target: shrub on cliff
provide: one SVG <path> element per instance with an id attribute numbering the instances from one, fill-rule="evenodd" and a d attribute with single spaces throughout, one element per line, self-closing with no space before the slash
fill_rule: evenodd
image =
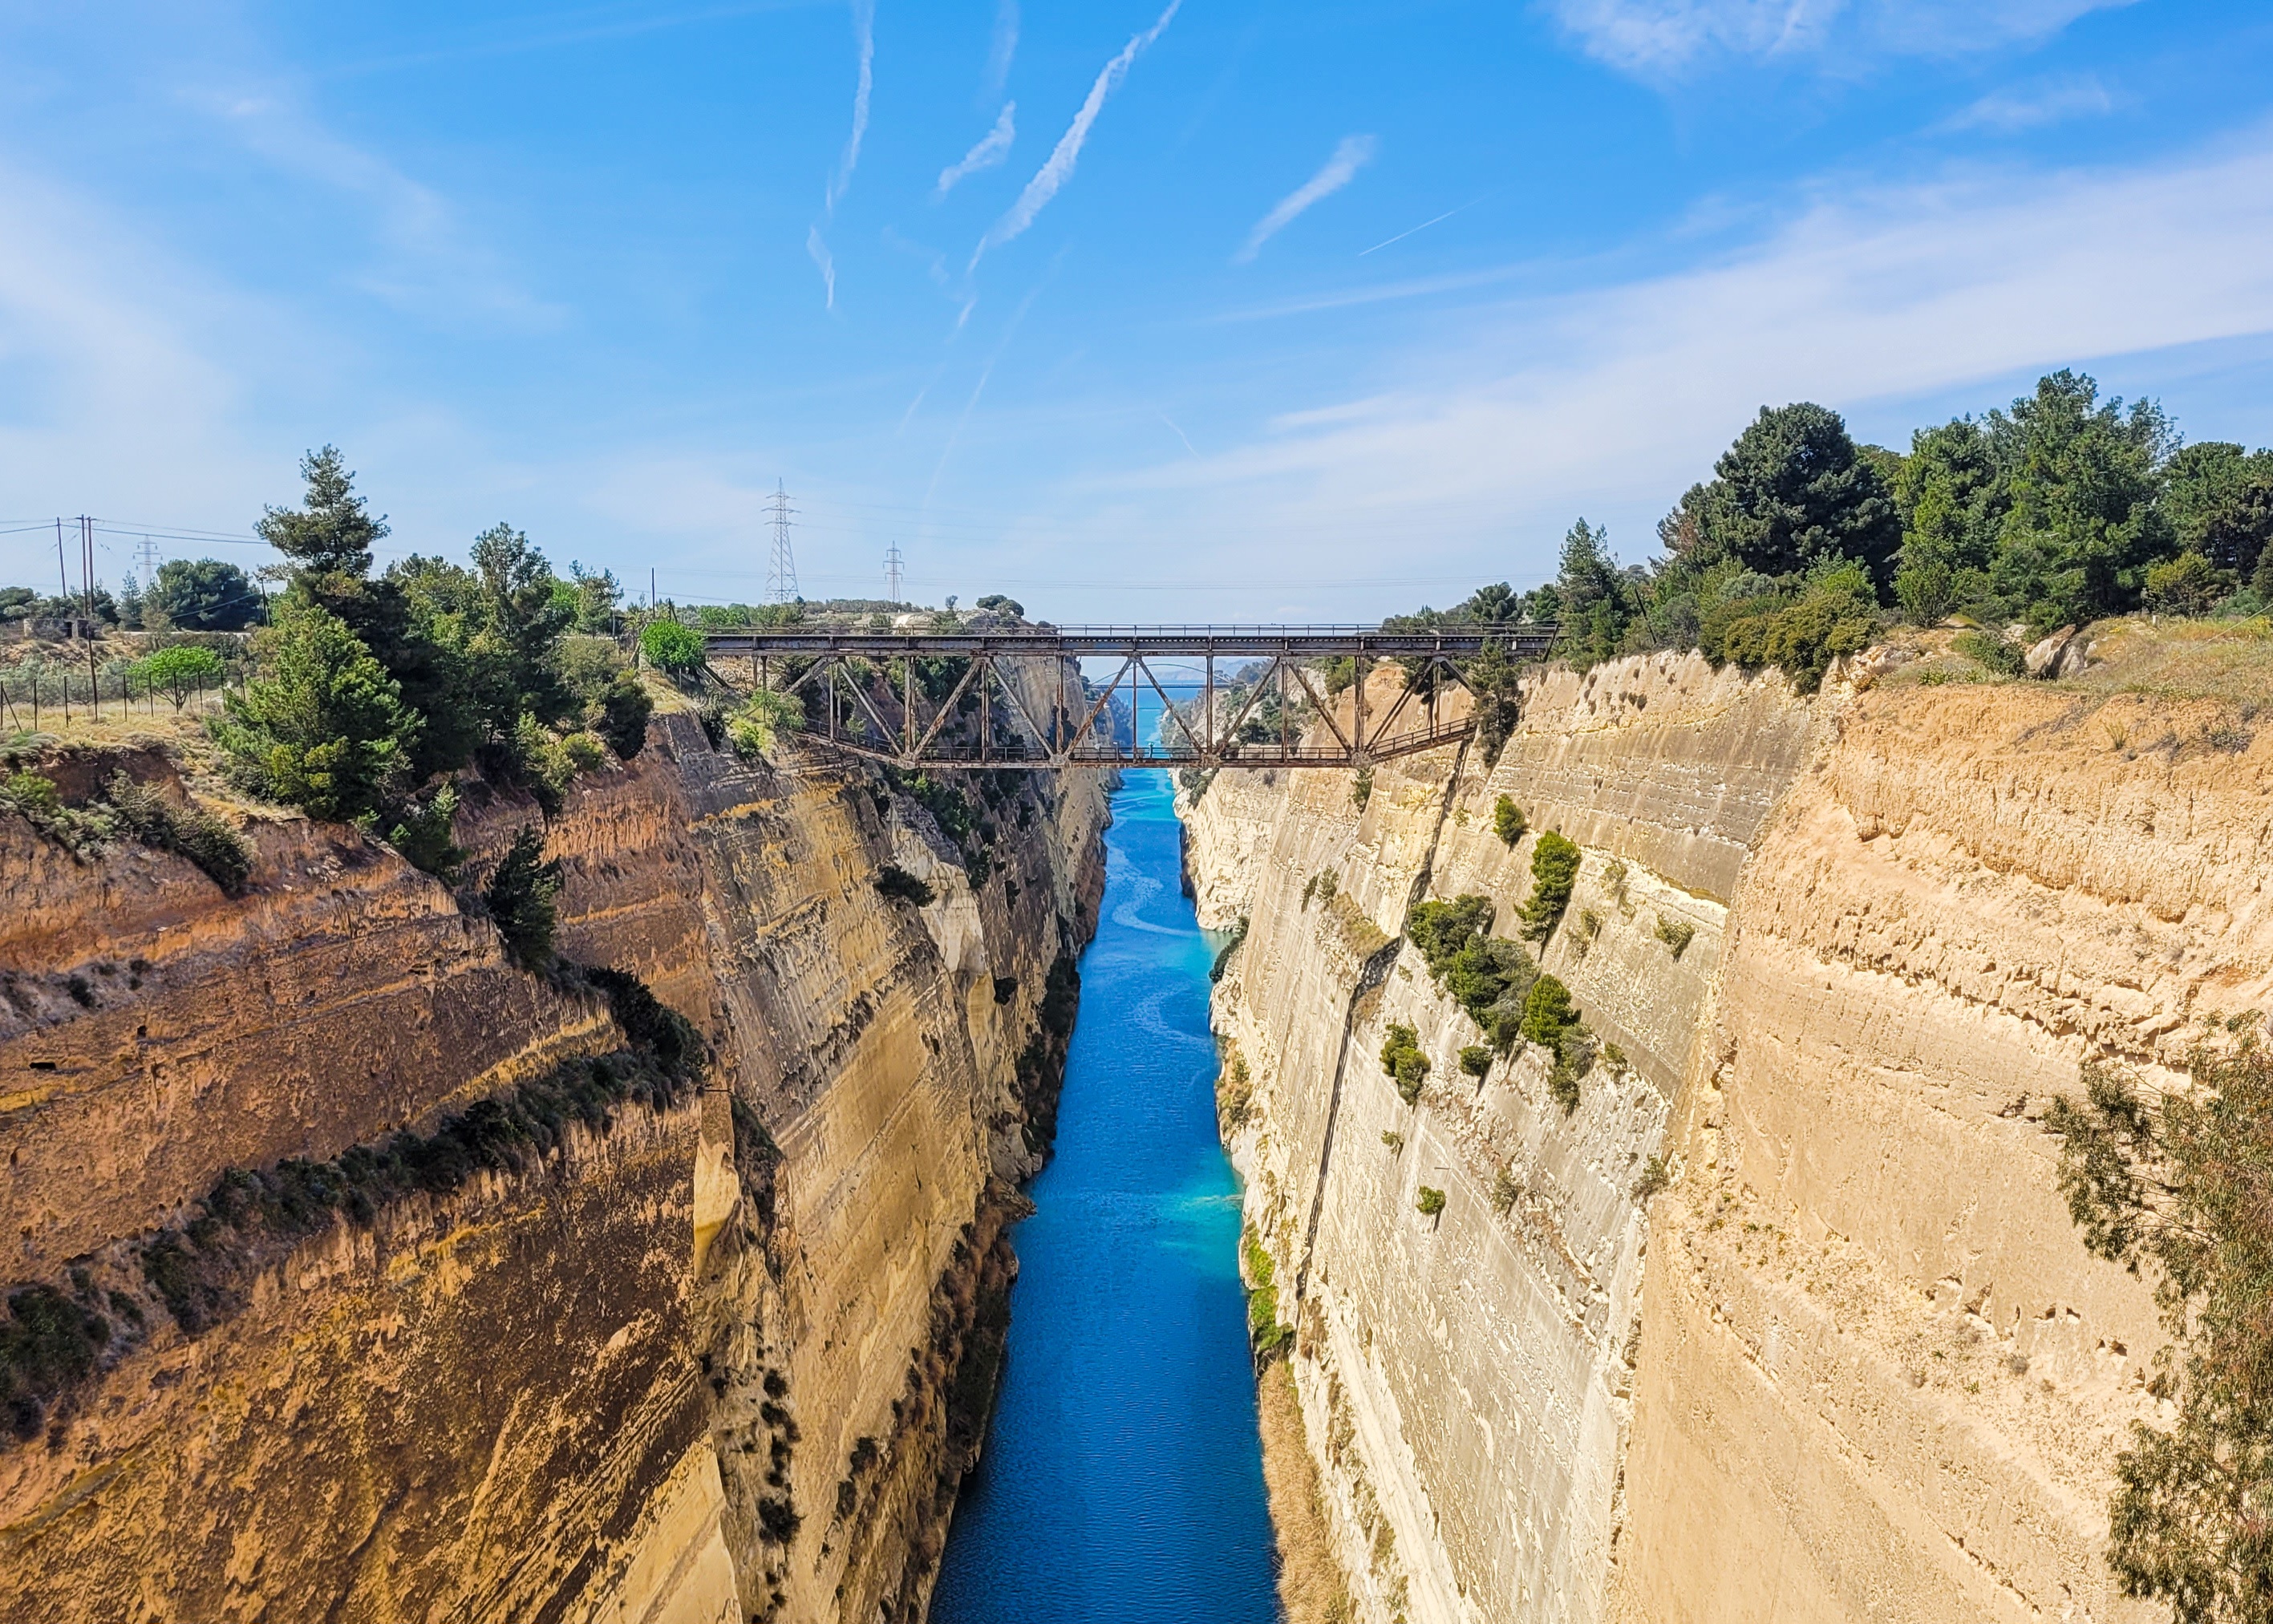
<path id="1" fill-rule="evenodd" d="M 1766 590 L 1723 599 L 1705 610 L 1699 631 L 1699 647 L 1714 662 L 1731 662 L 1747 670 L 1780 668 L 1802 694 L 1816 692 L 1833 659 L 1862 651 L 1879 629 L 1879 615 L 1871 579 L 1860 565 L 1842 560 L 1797 584 L 1768 582 Z"/>
<path id="2" fill-rule="evenodd" d="M 744 706 L 726 721 L 725 730 L 738 756 L 746 760 L 759 758 L 776 748 L 782 734 L 801 725 L 804 715 L 802 705 L 795 696 L 761 688 L 753 693 Z"/>
<path id="3" fill-rule="evenodd" d="M 1280 1356 L 1294 1340 L 1294 1328 L 1279 1322 L 1274 1266 L 1268 1251 L 1250 1228 L 1243 1237 L 1242 1251 L 1247 1268 L 1249 1324 L 1252 1351 L 1258 1363 Z"/>
<path id="4" fill-rule="evenodd" d="M 878 893 L 889 900 L 909 902 L 920 908 L 930 905 L 935 899 L 935 891 L 928 883 L 896 864 L 885 864 L 879 870 L 873 883 Z"/>
<path id="5" fill-rule="evenodd" d="M 2044 1120 L 2059 1136 L 2062 1192 L 2091 1252 L 2159 1275 L 2157 1294 L 2170 1339 L 2149 1390 L 2178 1404 L 2168 1431 L 2134 1422 L 2131 1447 L 2118 1457 L 2107 1558 L 2127 1594 L 2169 1602 L 2181 1624 L 2273 1620 L 2273 1545 L 2264 1533 L 2273 1506 L 2273 1218 L 2269 1218 L 2268 1170 L 2273 1167 L 2273 1058 L 2255 1031 L 2239 1017 L 2190 1057 L 2194 1089 L 2164 1094 L 2158 1112 L 2140 1101 L 2119 1075 L 2087 1066 L 2083 1104 L 2059 1097 Z"/>
<path id="6" fill-rule="evenodd" d="M 1512 848 L 1527 830 L 1527 819 L 1522 809 L 1508 796 L 1501 795 L 1497 799 L 1493 813 L 1492 825 L 1494 832 L 1506 845 Z"/>
<path id="7" fill-rule="evenodd" d="M 57 1395 L 89 1376 L 113 1337 L 111 1322 L 100 1312 L 49 1285 L 37 1283 L 19 1287 L 7 1295 L 8 1317 L 0 1322 L 0 1404 L 4 1406 L 10 1427 L 19 1441 L 36 1436 Z"/>
<path id="8" fill-rule="evenodd" d="M 159 792 L 118 771 L 109 780 L 104 795 L 117 828 L 145 844 L 184 857 L 230 895 L 240 894 L 251 879 L 252 847 L 232 824 L 191 802 L 176 805 Z"/>
<path id="9" fill-rule="evenodd" d="M 1417 1210 L 1425 1216 L 1434 1218 L 1442 1213 L 1447 1203 L 1445 1193 L 1441 1189 L 1422 1186 L 1418 1188 L 1415 1203 Z"/>
<path id="10" fill-rule="evenodd" d="M 421 870 L 446 880 L 450 879 L 467 855 L 453 840 L 454 821 L 460 800 L 454 786 L 445 782 L 423 802 L 415 799 L 403 803 L 386 839 L 406 860 Z"/>
<path id="11" fill-rule="evenodd" d="M 1393 1080 L 1399 1096 L 1408 1105 L 1417 1102 L 1432 1065 L 1428 1056 L 1419 1048 L 1415 1029 L 1402 1023 L 1392 1023 L 1388 1029 L 1380 1057 L 1384 1074 Z"/>
<path id="12" fill-rule="evenodd" d="M 1534 884 L 1532 894 L 1521 909 L 1525 939 L 1544 942 L 1559 924 L 1573 890 L 1581 863 L 1580 848 L 1558 833 L 1550 829 L 1542 834 L 1535 843 L 1531 865 Z"/>
<path id="13" fill-rule="evenodd" d="M 535 971 L 549 968 L 553 963 L 557 898 L 561 886 L 561 861 L 543 859 L 544 837 L 534 825 L 522 826 L 483 894 L 487 911 L 499 931 L 508 956 L 524 969 Z"/>
<path id="14" fill-rule="evenodd" d="M 1435 983 L 1453 997 L 1487 1032 L 1495 1032 L 1497 1017 L 1512 1002 L 1519 1005 L 1536 971 L 1519 943 L 1489 934 L 1494 906 L 1489 898 L 1471 894 L 1451 902 L 1422 902 L 1407 911 L 1407 934 L 1422 954 Z"/>

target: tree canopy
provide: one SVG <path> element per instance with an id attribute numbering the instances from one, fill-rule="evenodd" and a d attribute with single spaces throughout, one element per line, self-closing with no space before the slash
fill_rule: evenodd
<path id="1" fill-rule="evenodd" d="M 142 597 L 146 624 L 154 619 L 179 631 L 222 632 L 241 630 L 259 619 L 263 600 L 260 592 L 243 570 L 233 564 L 208 558 L 168 561 L 160 565 Z"/>

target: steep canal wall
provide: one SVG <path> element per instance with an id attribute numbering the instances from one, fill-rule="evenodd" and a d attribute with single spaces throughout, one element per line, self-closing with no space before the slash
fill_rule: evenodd
<path id="1" fill-rule="evenodd" d="M 2091 1056 L 2172 1079 L 2197 1025 L 2273 999 L 2273 740 L 2229 702 L 2081 685 L 1836 685 L 1814 700 L 1688 658 L 1656 655 L 1533 681 L 1519 728 L 1497 762 L 1446 751 L 1378 767 L 1362 806 L 1347 773 L 1221 774 L 1183 804 L 1201 920 L 1248 931 L 1215 995 L 1227 1138 L 1249 1178 L 1248 1216 L 1272 1256 L 1307 1433 L 1359 1615 L 1375 1624 L 1551 1620 L 1960 1620 L 2155 1617 L 2119 1597 L 2101 1557 L 2115 1452 L 2159 1403 L 2146 1389 L 2160 1336 L 2148 1285 L 2084 1251 L 2056 1186 L 2057 1145 L 2039 1119 Z M 1542 831 L 1581 848 L 1576 887 L 1537 964 L 1567 984 L 1599 1046 L 1566 1111 L 1544 1047 L 1499 1053 L 1402 934 L 1414 901 L 1489 898 L 1497 936 L 1516 936 Z M 1430 1062 L 1409 1104 L 1380 1058 L 1395 1026 Z M 1494 831 L 1503 796 L 1528 816 L 1512 844 Z"/>
<path id="2" fill-rule="evenodd" d="M 978 780 L 959 844 L 919 795 L 814 754 L 749 763 L 713 748 L 690 713 L 660 717 L 633 761 L 585 777 L 550 822 L 527 800 L 469 785 L 458 830 L 479 874 L 527 823 L 563 865 L 559 947 L 570 962 L 626 973 L 691 1024 L 708 1064 L 678 1066 L 667 1030 L 619 992 L 516 968 L 480 913 L 356 830 L 253 813 L 152 751 L 56 767 L 63 780 L 124 767 L 171 797 L 192 791 L 244 827 L 257 854 L 244 894 L 231 897 L 182 858 L 131 845 L 79 858 L 18 817 L 0 816 L 0 1211 L 11 1240 L 8 1435 L 0 1452 L 0 1620 L 913 1620 L 925 1611 L 956 1486 L 972 1458 L 998 1361 L 1018 1182 L 1042 1162 L 1084 943 L 1102 891 L 1103 788 L 1085 775 Z M 920 881 L 930 900 L 879 891 L 888 864 Z"/>

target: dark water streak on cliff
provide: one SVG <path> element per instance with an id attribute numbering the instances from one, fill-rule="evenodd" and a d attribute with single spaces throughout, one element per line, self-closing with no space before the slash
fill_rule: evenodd
<path id="1" fill-rule="evenodd" d="M 1180 834 L 1167 774 L 1132 773 L 1115 797 L 1101 925 L 1082 962 L 1083 995 L 1061 1099 L 1054 1160 L 1031 1186 L 1038 1210 L 1016 1233 L 1020 1262 L 1001 1395 L 979 1465 L 964 1485 L 930 1615 L 939 1624 L 1259 1624 L 1279 1617 L 1236 1253 L 1240 1224 L 1238 1185 L 1216 1135 L 1207 975 L 1214 952 L 1182 891 Z"/>

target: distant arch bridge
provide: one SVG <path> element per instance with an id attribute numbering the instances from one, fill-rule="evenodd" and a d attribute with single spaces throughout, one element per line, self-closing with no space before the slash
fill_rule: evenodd
<path id="1" fill-rule="evenodd" d="M 797 700 L 784 723 L 801 735 L 905 768 L 971 768 L 1363 767 L 1459 740 L 1473 729 L 1473 716 L 1445 717 L 1439 696 L 1468 682 L 1467 664 L 1491 648 L 1512 662 L 1544 659 L 1555 642 L 1555 625 L 1527 623 L 1407 631 L 1341 625 L 1129 625 L 913 631 L 799 625 L 707 631 L 706 653 L 714 676 Z M 1365 677 L 1384 662 L 1399 662 L 1407 674 L 1392 701 L 1369 704 Z M 1114 661 L 1114 677 L 1100 685 L 1081 678 L 1078 660 Z M 1318 662 L 1351 661 L 1334 696 Z"/>

